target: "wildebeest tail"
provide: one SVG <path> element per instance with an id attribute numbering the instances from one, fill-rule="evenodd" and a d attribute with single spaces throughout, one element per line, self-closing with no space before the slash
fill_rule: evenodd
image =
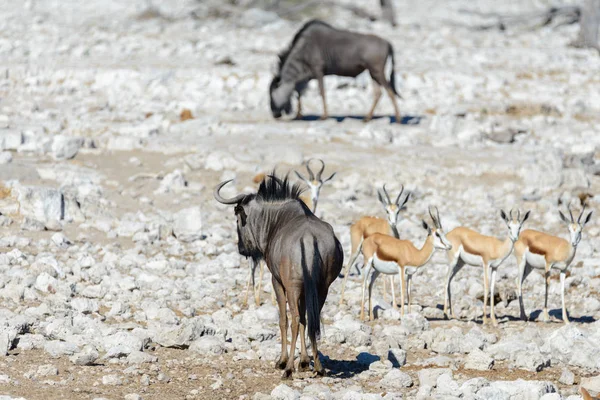
<path id="1" fill-rule="evenodd" d="M 304 240 L 301 240 L 303 278 L 307 319 L 307 329 L 309 338 L 313 344 L 320 338 L 320 306 L 317 281 L 320 275 L 320 255 L 318 249 L 316 238 L 313 239 L 308 248 Z M 311 263 L 311 269 L 307 266 Z"/>
<path id="2" fill-rule="evenodd" d="M 394 94 L 401 98 L 403 97 L 397 92 L 395 82 L 395 69 L 394 52 L 392 44 L 388 44 L 388 58 L 391 62 L 391 70 L 389 76 L 389 80 L 392 90 Z M 386 63 L 387 65 L 387 60 Z"/>

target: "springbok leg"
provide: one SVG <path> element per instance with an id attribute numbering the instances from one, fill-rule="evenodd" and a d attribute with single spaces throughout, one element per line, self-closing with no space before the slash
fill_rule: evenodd
<path id="1" fill-rule="evenodd" d="M 495 283 L 497 272 L 497 268 L 492 268 L 491 274 L 490 291 L 490 308 L 491 306 L 490 316 L 493 326 L 497 326 L 498 324 L 495 314 L 494 303 L 494 295 Z"/>
<path id="2" fill-rule="evenodd" d="M 277 301 L 279 308 L 279 322 L 281 337 L 281 355 L 279 359 L 276 363 L 276 368 L 283 369 L 285 368 L 289 360 L 288 356 L 287 345 L 287 328 L 288 324 L 286 306 L 286 298 L 285 291 L 282 285 L 274 277 L 272 278 L 273 290 L 276 295 Z"/>
<path id="3" fill-rule="evenodd" d="M 487 322 L 487 305 L 488 301 L 489 285 L 489 276 L 488 278 L 489 268 L 488 263 L 484 261 L 483 263 L 484 281 L 484 291 L 483 312 L 483 323 L 486 324 Z"/>
<path id="4" fill-rule="evenodd" d="M 544 275 L 545 287 L 545 294 L 544 307 L 542 315 L 542 318 L 544 322 L 548 322 L 551 320 L 550 319 L 548 311 L 548 294 L 550 279 L 550 270 L 549 265 L 546 265 L 545 276 Z"/>
<path id="5" fill-rule="evenodd" d="M 372 289 L 375 282 L 375 281 L 380 274 L 380 272 L 376 269 L 374 269 L 371 278 L 371 280 L 368 287 L 368 302 L 369 314 L 369 318 L 372 322 L 374 319 L 374 314 L 371 301 L 372 297 Z"/>
<path id="6" fill-rule="evenodd" d="M 560 276 L 561 286 L 561 290 L 562 310 L 563 322 L 566 324 L 570 324 L 570 322 L 566 308 L 565 299 L 565 287 L 566 273 L 565 271 L 561 271 Z"/>

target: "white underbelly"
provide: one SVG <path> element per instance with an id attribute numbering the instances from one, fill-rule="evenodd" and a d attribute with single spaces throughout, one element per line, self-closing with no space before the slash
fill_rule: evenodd
<path id="1" fill-rule="evenodd" d="M 374 268 L 381 273 L 390 275 L 399 273 L 399 267 L 397 263 L 393 261 L 385 261 L 378 258 L 375 253 L 373 260 Z"/>
<path id="2" fill-rule="evenodd" d="M 544 256 L 536 254 L 530 253 L 528 250 L 525 254 L 526 260 L 528 264 L 532 267 L 536 269 L 545 269 L 546 265 L 546 261 Z"/>
<path id="3" fill-rule="evenodd" d="M 412 276 L 418 269 L 417 267 L 411 267 L 407 266 L 406 268 L 405 266 L 405 273 L 408 275 Z"/>
<path id="4" fill-rule="evenodd" d="M 473 266 L 480 266 L 483 264 L 483 260 L 481 256 L 477 255 L 471 254 L 465 251 L 461 245 L 460 250 L 460 257 L 464 263 Z"/>

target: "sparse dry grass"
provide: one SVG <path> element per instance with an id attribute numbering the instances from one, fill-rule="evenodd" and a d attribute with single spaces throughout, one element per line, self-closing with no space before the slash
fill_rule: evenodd
<path id="1" fill-rule="evenodd" d="M 11 194 L 11 189 L 7 188 L 1 183 L 0 184 L 0 199 L 4 199 L 10 196 Z"/>

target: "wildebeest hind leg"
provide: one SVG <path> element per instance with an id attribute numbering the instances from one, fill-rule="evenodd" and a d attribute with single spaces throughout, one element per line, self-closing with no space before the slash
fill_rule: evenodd
<path id="1" fill-rule="evenodd" d="M 276 363 L 276 368 L 283 369 L 285 368 L 288 362 L 287 339 L 287 327 L 288 323 L 287 319 L 286 302 L 286 297 L 284 289 L 282 285 L 272 276 L 272 281 L 273 289 L 276 295 L 277 302 L 279 307 L 279 322 L 281 337 L 281 355 L 279 359 Z"/>
<path id="2" fill-rule="evenodd" d="M 303 371 L 308 370 L 310 365 L 310 359 L 307 352 L 306 345 L 306 338 L 305 334 L 306 322 L 306 311 L 305 300 L 301 296 L 299 306 L 300 324 L 300 328 L 299 332 L 301 344 L 300 358 L 298 371 Z"/>
<path id="3" fill-rule="evenodd" d="M 391 87 L 388 86 L 386 89 L 389 96 L 392 102 L 395 111 L 395 115 L 396 123 L 401 123 L 401 118 L 400 114 L 395 95 Z"/>
<path id="4" fill-rule="evenodd" d="M 288 304 L 290 309 L 291 323 L 291 337 L 289 357 L 282 378 L 284 379 L 291 378 L 294 368 L 296 342 L 298 337 L 300 321 L 299 309 L 299 303 L 300 289 L 292 288 L 287 291 L 288 299 Z"/>
<path id="5" fill-rule="evenodd" d="M 382 93 L 380 85 L 373 79 L 372 81 L 373 89 L 373 103 L 371 108 L 367 115 L 365 116 L 363 121 L 365 122 L 369 122 L 372 118 L 377 105 L 381 97 Z"/>

